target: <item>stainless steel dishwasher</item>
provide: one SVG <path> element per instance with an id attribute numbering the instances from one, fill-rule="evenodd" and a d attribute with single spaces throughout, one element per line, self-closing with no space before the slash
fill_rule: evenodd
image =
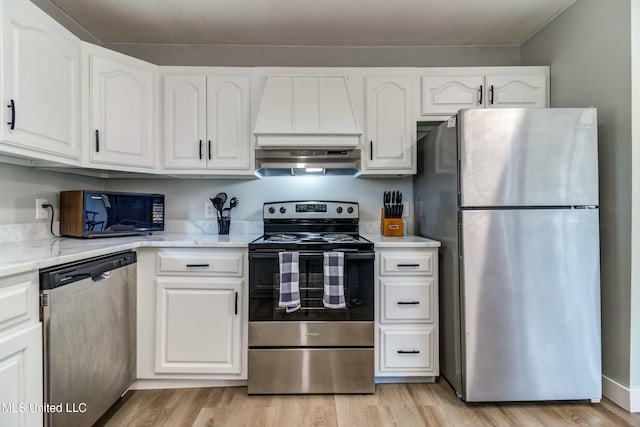
<path id="1" fill-rule="evenodd" d="M 91 426 L 128 389 L 136 377 L 136 254 L 132 250 L 75 263 L 62 265 L 40 271 L 41 307 L 41 318 L 43 323 L 44 375 L 44 400 L 50 410 L 45 410 L 45 426 L 53 427 L 74 426 L 78 427 Z"/>

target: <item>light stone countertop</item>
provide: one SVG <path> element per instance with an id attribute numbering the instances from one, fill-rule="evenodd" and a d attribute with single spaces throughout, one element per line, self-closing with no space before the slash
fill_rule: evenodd
<path id="1" fill-rule="evenodd" d="M 250 242 L 258 238 L 261 234 L 254 234 L 232 233 L 228 235 L 202 234 L 161 233 L 150 235 L 88 239 L 58 238 L 5 243 L 0 244 L 0 277 L 77 261 L 127 250 L 143 247 L 207 247 L 246 248 Z M 377 234 L 365 234 L 362 236 L 375 243 L 375 248 L 405 247 L 409 248 L 430 247 L 440 247 L 440 242 L 416 236 L 388 237 Z"/>
<path id="2" fill-rule="evenodd" d="M 72 262 L 122 251 L 143 247 L 211 247 L 246 248 L 250 242 L 258 238 L 261 234 L 236 234 L 232 233 L 228 235 L 206 234 L 194 234 L 163 233 L 150 235 L 88 239 L 62 238 L 57 238 L 6 243 L 0 244 L 0 277 Z"/>
<path id="3" fill-rule="evenodd" d="M 440 247 L 441 243 L 437 241 L 418 236 L 413 235 L 397 236 L 399 237 L 384 236 L 380 234 L 362 234 L 363 237 L 373 242 L 376 248 L 396 248 L 394 247 L 411 248 Z"/>

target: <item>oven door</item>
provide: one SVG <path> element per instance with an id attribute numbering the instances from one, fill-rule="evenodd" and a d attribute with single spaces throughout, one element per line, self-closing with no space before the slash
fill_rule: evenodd
<path id="1" fill-rule="evenodd" d="M 249 255 L 250 272 L 249 277 L 250 286 L 249 293 L 249 322 L 272 321 L 374 321 L 374 265 L 375 255 L 373 251 L 345 252 L 344 273 L 344 289 L 346 308 L 338 309 L 324 308 L 323 303 L 324 282 L 323 267 L 323 251 L 299 252 L 299 277 L 301 309 L 287 314 L 283 308 L 278 307 L 280 286 L 279 275 L 279 261 L 278 252 L 252 251 Z"/>

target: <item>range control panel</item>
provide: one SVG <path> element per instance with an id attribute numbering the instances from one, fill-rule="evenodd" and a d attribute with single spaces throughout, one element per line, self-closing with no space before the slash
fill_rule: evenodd
<path id="1" fill-rule="evenodd" d="M 275 202 L 265 203 L 263 209 L 263 219 L 291 219 L 314 218 L 323 218 L 327 219 L 334 218 L 359 219 L 359 214 L 358 203 L 354 202 L 324 201 L 291 201 L 287 202 Z"/>

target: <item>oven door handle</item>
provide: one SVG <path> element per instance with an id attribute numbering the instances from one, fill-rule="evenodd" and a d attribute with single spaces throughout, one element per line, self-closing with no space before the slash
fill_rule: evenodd
<path id="1" fill-rule="evenodd" d="M 344 256 L 346 260 L 367 259 L 375 259 L 375 252 L 354 252 L 344 251 Z M 278 258 L 278 252 L 249 252 L 249 259 L 263 259 Z M 300 257 L 324 257 L 322 250 L 317 252 L 298 252 Z M 342 252 L 340 251 L 331 251 L 334 252 Z"/>

